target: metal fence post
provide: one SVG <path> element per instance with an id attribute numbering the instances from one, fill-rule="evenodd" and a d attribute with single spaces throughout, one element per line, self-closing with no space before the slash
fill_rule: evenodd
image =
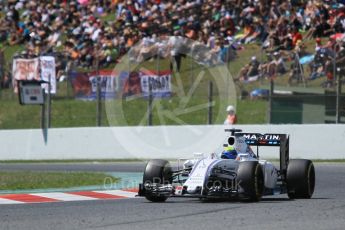
<path id="1" fill-rule="evenodd" d="M 339 93 L 338 88 L 337 86 L 336 95 L 336 109 L 335 113 L 336 111 L 335 123 L 340 123 L 338 122 L 339 118 L 339 110 L 338 112 L 339 106 L 338 108 L 339 104 L 338 105 L 339 101 Z M 334 51 L 333 64 L 333 84 L 335 80 L 339 85 L 338 77 L 337 79 L 336 72 L 336 51 Z"/>
<path id="2" fill-rule="evenodd" d="M 152 92 L 152 83 L 153 82 L 149 81 L 149 91 L 148 106 L 148 126 L 152 126 L 153 115 L 152 114 L 153 97 Z"/>
<path id="3" fill-rule="evenodd" d="M 270 81 L 269 101 L 268 116 L 268 121 L 270 125 L 272 122 L 272 97 L 274 93 L 274 82 L 272 78 Z"/>
<path id="4" fill-rule="evenodd" d="M 341 116 L 340 112 L 341 108 L 340 102 L 341 90 L 341 76 L 342 75 L 338 74 L 337 79 L 337 83 L 336 100 L 336 122 L 337 124 L 341 123 Z"/>
<path id="5" fill-rule="evenodd" d="M 96 64 L 96 68 L 97 78 L 96 76 L 97 82 L 97 101 L 96 110 L 97 122 L 96 122 L 98 127 L 100 127 L 102 122 L 102 115 L 101 111 L 102 107 L 101 102 L 101 84 L 100 79 L 101 81 L 99 74 L 99 54 L 98 56 L 99 47 L 97 46 Z"/>
<path id="6" fill-rule="evenodd" d="M 71 86 L 69 81 L 71 81 L 70 76 L 70 71 L 72 63 L 69 59 L 66 53 L 64 54 L 64 58 L 66 62 L 65 70 L 66 78 L 66 95 L 65 99 L 70 99 L 70 93 L 69 93 Z"/>
<path id="7" fill-rule="evenodd" d="M 213 82 L 211 81 L 209 82 L 208 97 L 208 124 L 212 124 L 212 114 L 213 110 L 212 110 L 213 94 Z"/>
<path id="8" fill-rule="evenodd" d="M 46 112 L 46 105 L 47 97 L 44 91 L 43 95 L 44 99 L 44 103 L 41 106 L 41 127 L 42 131 L 45 144 L 47 143 L 48 139 L 48 130 Z"/>
<path id="9" fill-rule="evenodd" d="M 48 112 L 48 119 L 47 123 L 48 121 L 47 127 L 50 128 L 51 128 L 51 103 L 52 105 L 51 100 L 51 75 L 49 74 L 48 90 L 48 110 L 47 108 Z"/>
<path id="10" fill-rule="evenodd" d="M 191 50 L 191 55 L 190 59 L 191 63 L 190 62 L 191 66 L 191 79 L 193 84 L 194 80 L 194 45 Z"/>

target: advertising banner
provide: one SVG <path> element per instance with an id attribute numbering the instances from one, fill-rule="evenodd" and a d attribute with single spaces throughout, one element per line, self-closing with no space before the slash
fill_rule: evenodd
<path id="1" fill-rule="evenodd" d="M 15 80 L 41 80 L 39 73 L 39 58 L 27 59 L 18 58 L 13 60 L 13 64 L 12 68 L 13 72 L 13 76 Z"/>
<path id="2" fill-rule="evenodd" d="M 134 71 L 129 74 L 124 72 L 120 74 L 120 76 L 123 87 L 122 86 L 123 92 L 122 97 L 124 98 L 135 95 L 141 97 L 149 97 L 150 87 L 151 87 L 152 96 L 158 98 L 163 98 L 171 96 L 171 71 L 163 71 L 158 73 L 153 71 L 141 70 L 139 71 Z"/>
<path id="3" fill-rule="evenodd" d="M 16 81 L 23 80 L 37 80 L 37 81 L 41 80 L 39 72 L 39 58 L 27 59 L 22 58 L 18 58 L 13 60 L 12 70 L 13 80 L 13 84 L 14 92 L 18 94 L 18 82 Z"/>
<path id="4" fill-rule="evenodd" d="M 74 97 L 77 99 L 88 100 L 92 100 L 91 95 L 91 85 L 89 81 L 89 77 L 87 73 L 83 72 L 70 72 L 69 74 L 69 78 L 73 89 Z"/>
<path id="5" fill-rule="evenodd" d="M 122 72 L 119 74 L 114 74 L 112 71 L 102 70 L 98 72 L 100 73 L 94 72 L 85 73 L 77 72 L 70 73 L 70 78 L 74 93 L 76 99 L 89 100 L 97 100 L 97 77 L 98 75 L 101 87 L 101 96 L 105 99 L 112 99 L 118 97 L 118 96 L 124 98 L 135 96 L 140 97 L 148 97 L 151 88 L 152 96 L 158 98 L 165 98 L 171 96 L 171 72 L 169 71 L 156 72 L 146 71 L 134 71 L 129 73 L 127 72 Z M 119 85 L 123 92 L 117 92 L 117 83 L 116 78 L 118 77 L 120 81 Z"/>
<path id="6" fill-rule="evenodd" d="M 51 56 L 44 56 L 40 57 L 40 62 L 41 76 L 41 80 L 48 82 L 50 82 L 51 88 L 50 93 L 55 94 L 56 94 L 56 73 L 55 58 Z M 42 88 L 44 88 L 46 94 L 47 92 L 48 94 L 48 84 L 42 84 Z"/>
<path id="7" fill-rule="evenodd" d="M 13 64 L 12 69 L 13 78 L 14 92 L 17 93 L 18 91 L 18 81 L 24 80 L 35 81 L 43 81 L 50 82 L 51 86 L 51 93 L 54 94 L 56 93 L 56 73 L 55 58 L 51 56 L 43 56 L 39 58 L 33 58 L 29 59 L 19 58 L 13 60 Z M 44 88 L 46 93 L 48 93 L 48 84 L 42 84 L 42 88 Z"/>
<path id="8" fill-rule="evenodd" d="M 116 87 L 115 77 L 112 73 L 112 71 L 101 70 L 99 73 L 95 72 L 85 73 L 80 72 L 76 72 L 70 73 L 70 78 L 72 85 L 74 93 L 76 99 L 89 100 L 97 100 L 97 80 L 99 75 L 99 79 L 101 87 L 101 97 L 105 99 L 112 99 L 116 97 L 116 92 L 115 85 Z"/>
<path id="9" fill-rule="evenodd" d="M 146 97 L 149 95 L 150 86 L 153 97 L 161 98 L 170 97 L 171 95 L 171 73 L 170 71 L 160 72 L 158 73 L 145 71 L 140 73 L 141 84 L 141 88 L 143 96 Z"/>
<path id="10" fill-rule="evenodd" d="M 101 87 L 101 94 L 102 98 L 108 99 L 112 99 L 115 98 L 116 94 L 115 85 L 116 87 L 115 76 L 116 75 L 113 75 L 112 71 L 102 70 L 98 73 L 94 72 L 89 73 L 89 80 L 91 84 L 91 97 L 95 98 L 96 100 L 97 96 L 97 76 L 99 76 L 100 83 Z"/>

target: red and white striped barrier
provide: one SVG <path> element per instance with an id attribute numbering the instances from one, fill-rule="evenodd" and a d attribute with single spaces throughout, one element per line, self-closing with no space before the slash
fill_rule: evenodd
<path id="1" fill-rule="evenodd" d="M 88 191 L 66 192 L 55 192 L 43 193 L 21 194 L 8 194 L 0 195 L 0 204 L 14 204 L 37 203 L 59 202 L 76 201 L 92 200 L 115 199 L 121 199 L 134 198 L 137 194 L 137 189 L 131 189 L 129 190 L 115 190 L 93 191 Z"/>

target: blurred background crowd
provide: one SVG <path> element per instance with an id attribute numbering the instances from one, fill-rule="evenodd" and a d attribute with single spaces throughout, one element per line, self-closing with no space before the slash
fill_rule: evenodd
<path id="1" fill-rule="evenodd" d="M 270 57 L 266 63 L 258 63 L 256 57 L 252 57 L 249 64 L 242 69 L 238 78 L 247 81 L 249 76 L 257 75 L 256 68 L 269 77 L 277 73 L 286 71 L 288 67 L 284 66 L 283 60 L 294 60 L 290 55 L 285 55 L 284 51 L 296 51 L 299 56 L 303 56 L 303 45 L 305 40 L 315 40 L 315 53 L 322 49 L 324 54 L 335 57 L 333 52 L 342 50 L 342 34 L 345 30 L 345 0 L 287 0 L 146 0 L 55 0 L 51 1 L 1 0 L 0 42 L 2 47 L 11 46 L 21 44 L 25 46 L 25 54 L 30 56 L 45 53 L 61 52 L 80 65 L 86 68 L 91 67 L 97 56 L 100 66 L 107 66 L 113 64 L 135 44 L 141 40 L 143 48 L 157 45 L 157 38 L 171 36 L 194 39 L 211 50 L 211 54 L 221 61 L 228 61 L 224 56 L 224 49 L 237 51 L 242 48 L 243 44 L 254 43 L 259 43 Z M 171 48 L 167 55 L 174 55 L 175 51 Z M 300 71 L 296 67 L 291 67 L 291 71 Z M 179 44 L 176 39 L 171 44 Z M 138 50 L 139 54 L 146 52 Z"/>

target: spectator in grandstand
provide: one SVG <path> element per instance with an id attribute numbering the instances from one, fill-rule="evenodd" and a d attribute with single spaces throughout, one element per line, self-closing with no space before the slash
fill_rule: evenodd
<path id="1" fill-rule="evenodd" d="M 66 50 L 76 63 L 88 67 L 95 60 L 95 55 L 99 55 L 101 67 L 116 62 L 117 58 L 124 54 L 139 41 L 145 37 L 151 38 L 153 34 L 159 37 L 177 33 L 182 37 L 187 37 L 201 42 L 212 50 L 213 54 L 221 52 L 229 38 L 238 38 L 239 31 L 245 31 L 240 41 L 244 43 L 261 42 L 266 41 L 268 51 L 273 52 L 284 49 L 292 50 L 301 38 L 298 29 L 308 30 L 305 38 L 318 37 L 327 37 L 333 34 L 344 32 L 345 24 L 344 7 L 331 1 L 306 1 L 295 4 L 291 1 L 271 0 L 267 1 L 255 0 L 220 1 L 208 0 L 151 1 L 143 0 L 63 1 L 54 0 L 50 1 L 40 1 L 15 0 L 6 1 L 2 4 L 6 13 L 0 20 L 0 41 L 9 45 L 24 44 L 28 49 L 28 53 L 34 53 L 35 41 L 40 41 L 41 52 L 50 52 L 60 45 L 69 46 Z M 177 51 L 173 48 L 170 54 L 179 72 L 182 58 L 173 54 Z M 94 43 L 102 44 L 99 52 L 95 52 Z M 112 21 L 101 19 L 106 16 L 116 18 Z M 218 39 L 219 47 L 215 46 Z M 291 26 L 291 31 L 287 30 Z"/>
<path id="2" fill-rule="evenodd" d="M 213 66 L 222 63 L 221 56 L 221 51 L 223 46 L 222 42 L 218 39 L 216 39 L 215 44 L 214 44 L 212 49 L 210 49 L 207 53 L 207 64 L 211 66 Z"/>
<path id="3" fill-rule="evenodd" d="M 297 53 L 294 53 L 293 56 L 293 61 L 291 65 L 290 71 L 288 79 L 288 86 L 290 86 L 295 82 L 299 83 L 303 81 L 304 80 L 304 76 L 303 75 L 304 71 L 303 67 L 300 62 L 299 56 L 297 56 Z"/>
<path id="4" fill-rule="evenodd" d="M 290 30 L 292 30 L 291 36 L 292 44 L 292 48 L 295 48 L 298 42 L 302 41 L 303 38 L 297 27 L 294 27 Z"/>
<path id="5" fill-rule="evenodd" d="M 240 81 L 247 82 L 253 81 L 258 79 L 260 74 L 260 70 L 259 72 L 260 67 L 260 63 L 257 59 L 256 56 L 252 56 L 251 59 L 250 63 L 249 63 L 243 67 L 240 71 L 239 77 Z"/>
<path id="6" fill-rule="evenodd" d="M 255 30 L 253 26 L 251 21 L 246 21 L 243 30 L 243 35 L 241 37 L 240 42 L 243 43 L 247 44 L 247 43 L 251 42 L 254 37 L 255 39 L 254 31 L 255 33 Z"/>
<path id="7" fill-rule="evenodd" d="M 255 17 L 253 23 L 253 30 L 254 30 L 251 36 L 247 37 L 245 43 L 249 43 L 258 41 L 259 42 L 264 42 L 268 35 L 268 34 L 265 27 L 263 20 L 261 18 Z"/>
<path id="8" fill-rule="evenodd" d="M 10 88 L 11 83 L 11 79 L 7 73 L 6 74 L 5 73 L 1 79 L 0 86 L 0 88 L 4 89 L 6 88 Z"/>
<path id="9" fill-rule="evenodd" d="M 285 63 L 284 58 L 281 54 L 280 52 L 274 52 L 273 55 L 273 61 L 270 63 L 275 66 L 275 73 L 278 74 L 282 74 L 286 73 L 287 69 Z"/>
<path id="10" fill-rule="evenodd" d="M 267 62 L 260 65 L 259 69 L 261 77 L 265 77 L 269 79 L 275 79 L 279 74 L 283 74 L 287 72 L 287 69 L 284 58 L 281 53 L 276 51 L 272 54 L 268 54 L 267 56 L 268 60 Z"/>
<path id="11" fill-rule="evenodd" d="M 330 24 L 328 23 L 326 18 L 318 16 L 317 18 L 316 16 L 316 23 L 315 30 L 313 34 L 313 37 L 328 37 L 332 34 L 333 30 Z"/>
<path id="12" fill-rule="evenodd" d="M 168 45 L 170 50 L 171 56 L 171 70 L 173 70 L 175 66 L 177 72 L 180 72 L 181 66 L 181 59 L 184 55 L 185 56 L 182 52 L 182 49 L 183 39 L 180 35 L 179 31 L 175 31 L 173 35 L 169 39 Z"/>
<path id="13" fill-rule="evenodd" d="M 315 52 L 316 52 L 322 48 L 323 47 L 321 38 L 316 38 L 315 41 Z"/>

